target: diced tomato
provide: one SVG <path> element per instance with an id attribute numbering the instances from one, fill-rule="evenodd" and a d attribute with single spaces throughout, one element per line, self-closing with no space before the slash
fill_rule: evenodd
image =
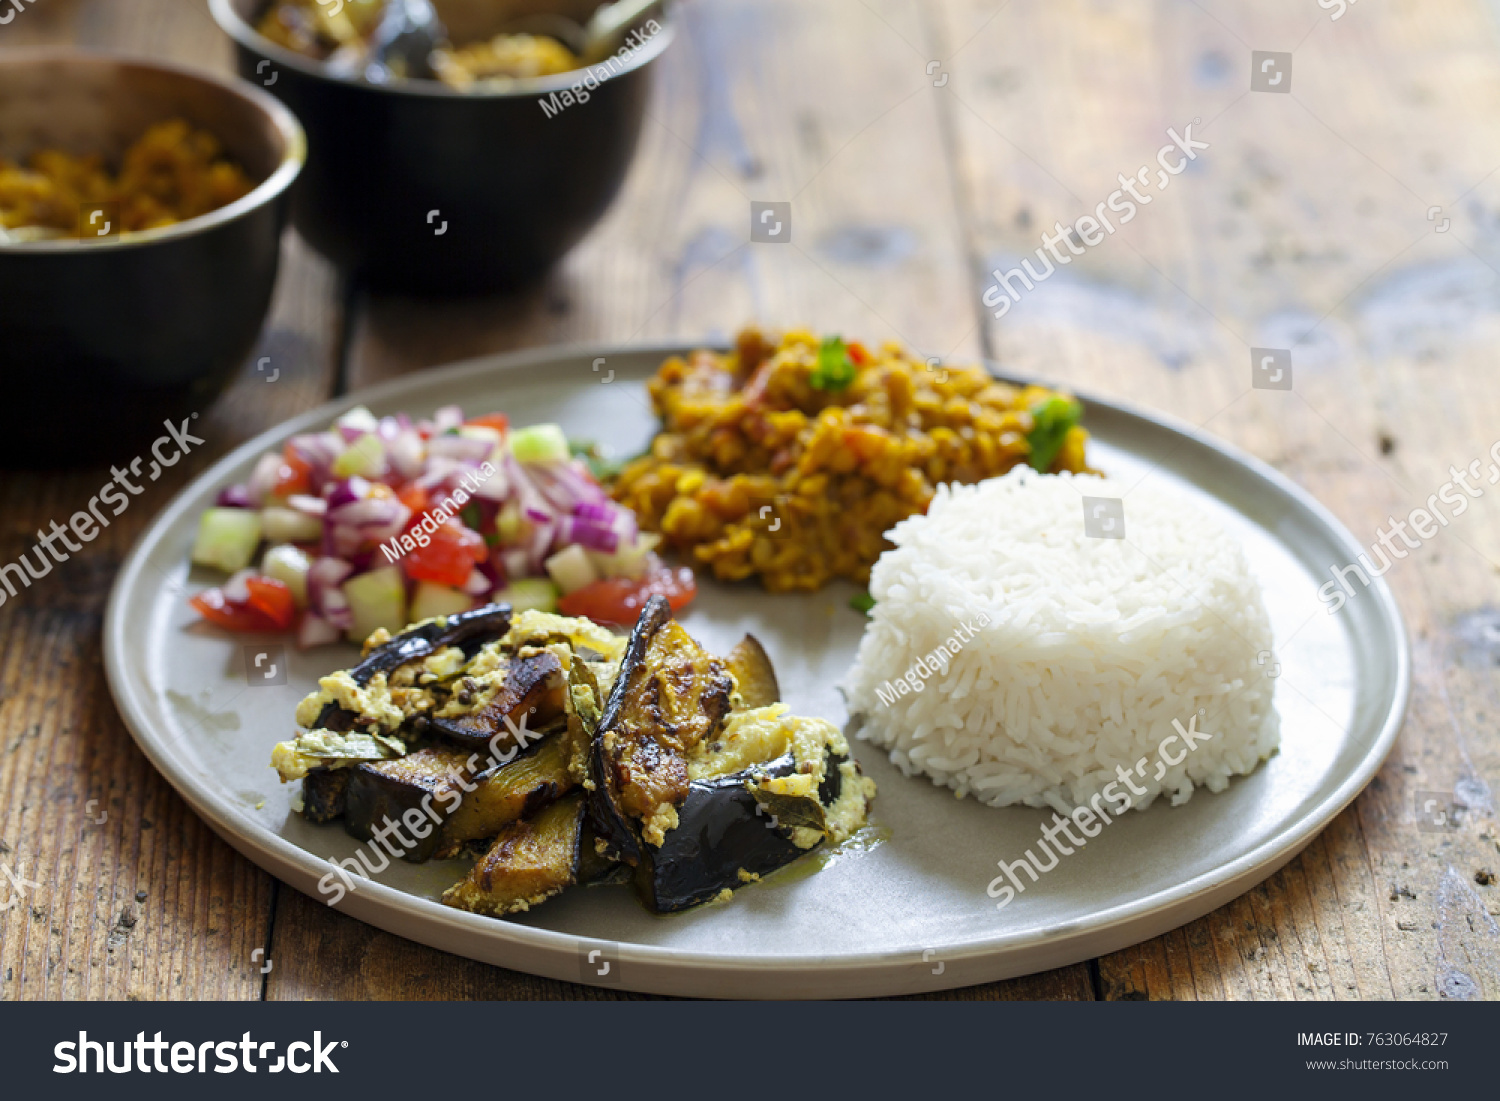
<path id="1" fill-rule="evenodd" d="M 252 578 L 247 584 L 251 592 L 251 600 L 243 603 L 231 603 L 220 588 L 211 588 L 191 598 L 190 603 L 205 619 L 228 630 L 242 632 L 273 632 L 283 630 L 291 625 L 294 608 L 293 596 L 283 583 L 267 578 Z M 286 599 L 283 605 L 282 595 L 272 595 L 277 588 Z"/>
<path id="2" fill-rule="evenodd" d="M 609 578 L 595 582 L 562 597 L 559 602 L 559 611 L 566 616 L 583 616 L 602 623 L 633 624 L 651 595 L 663 595 L 675 612 L 686 607 L 696 596 L 696 583 L 691 569 L 687 567 L 663 568 L 639 581 L 623 578 Z"/>
<path id="3" fill-rule="evenodd" d="M 502 413 L 492 413 L 469 419 L 465 424 L 473 426 L 480 426 L 492 428 L 504 434 L 508 431 L 509 421 L 508 416 Z"/>
<path id="4" fill-rule="evenodd" d="M 401 560 L 406 574 L 412 580 L 423 580 L 460 589 L 468 580 L 474 567 L 488 558 L 488 548 L 483 537 L 455 520 L 450 520 L 429 536 L 430 542 L 424 547 L 419 545 Z"/>
<path id="5" fill-rule="evenodd" d="M 430 500 L 426 490 L 412 482 L 400 489 L 397 493 L 398 498 L 419 520 L 421 515 L 427 511 L 430 505 Z"/>
<path id="6" fill-rule="evenodd" d="M 289 441 L 283 449 L 282 462 L 272 493 L 280 498 L 295 494 L 308 494 L 312 492 L 310 475 L 312 468 L 295 450 Z"/>
<path id="7" fill-rule="evenodd" d="M 282 581 L 268 577 L 249 577 L 246 582 L 249 593 L 249 604 L 270 619 L 278 630 L 285 630 L 291 627 L 296 615 L 295 599 L 289 587 Z"/>
<path id="8" fill-rule="evenodd" d="M 869 354 L 862 344 L 855 342 L 849 342 L 846 346 L 846 351 L 850 359 L 858 366 L 863 366 L 869 363 L 871 358 Z"/>

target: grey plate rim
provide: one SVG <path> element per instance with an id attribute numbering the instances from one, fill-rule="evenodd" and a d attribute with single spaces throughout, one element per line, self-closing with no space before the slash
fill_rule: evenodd
<path id="1" fill-rule="evenodd" d="M 639 944 L 618 944 L 621 981 L 607 987 L 681 996 L 776 998 L 862 997 L 933 992 L 1023 975 L 1087 960 L 1149 939 L 1209 913 L 1272 874 L 1300 853 L 1364 788 L 1383 764 L 1404 722 L 1410 695 L 1411 658 L 1407 629 L 1393 593 L 1383 577 L 1373 579 L 1364 594 L 1385 626 L 1395 673 L 1381 730 L 1354 768 L 1317 805 L 1287 823 L 1258 847 L 1172 888 L 1112 906 L 1045 933 L 1004 933 L 944 948 L 938 973 L 904 954 L 854 952 L 809 963 L 802 957 L 710 955 Z M 159 744 L 138 687 L 127 673 L 122 656 L 130 646 L 125 604 L 144 578 L 150 551 L 181 518 L 201 484 L 225 482 L 227 472 L 298 432 L 319 428 L 353 405 L 384 402 L 477 377 L 625 354 L 663 358 L 704 347 L 726 347 L 721 340 L 557 345 L 479 357 L 407 375 L 333 399 L 268 429 L 228 453 L 186 485 L 143 531 L 121 565 L 106 608 L 102 643 L 109 689 L 129 732 L 146 757 L 219 836 L 263 870 L 314 899 L 328 863 L 254 822 L 205 787 Z M 588 982 L 578 965 L 582 953 L 607 942 L 462 912 L 371 880 L 349 893 L 340 907 L 346 914 L 398 936 L 484 962 L 565 981 Z M 1353 559 L 1364 550 L 1339 520 L 1311 494 L 1262 461 L 1178 418 L 1066 386 L 1086 405 L 1178 436 L 1253 474 L 1311 516 Z M 995 377 L 1012 382 L 1034 382 L 988 365 Z"/>

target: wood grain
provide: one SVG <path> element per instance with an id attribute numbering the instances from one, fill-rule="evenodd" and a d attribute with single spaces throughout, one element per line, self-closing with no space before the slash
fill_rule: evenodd
<path id="1" fill-rule="evenodd" d="M 492 968 L 382 934 L 275 883 L 211 835 L 135 749 L 107 696 L 98 643 L 103 604 L 119 560 L 153 513 L 216 454 L 331 395 L 341 355 L 353 386 L 467 356 L 563 341 L 724 338 L 747 320 L 901 339 L 933 355 L 971 357 L 1164 409 L 1256 453 L 1311 490 L 1366 543 L 1496 444 L 1500 399 L 1489 351 L 1500 336 L 1495 227 L 1500 218 L 1500 66 L 1493 9 L 1479 0 L 1353 5 L 1339 21 L 1306 0 L 1100 4 L 1082 0 L 704 0 L 684 6 L 677 41 L 662 61 L 639 155 L 618 201 L 599 226 L 539 287 L 510 297 L 441 304 L 355 295 L 344 349 L 343 291 L 331 271 L 290 234 L 271 321 L 237 384 L 205 416 L 207 445 L 160 480 L 94 544 L 0 609 L 0 859 L 42 885 L 0 918 L 0 998 L 598 998 L 623 996 Z M 1500 836 L 1492 795 L 1500 786 L 1500 491 L 1479 480 L 1484 495 L 1388 574 L 1411 628 L 1415 688 L 1408 722 L 1387 765 L 1366 791 L 1281 872 L 1225 907 L 1165 936 L 1085 965 L 937 996 L 955 998 L 1304 999 L 1500 997 Z M 230 51 L 199 0 L 44 0 L 0 31 L 0 50 L 52 41 L 152 54 L 228 69 Z M 1053 224 L 1088 213 L 1192 119 L 1209 148 L 1119 231 L 1031 290 L 998 322 L 980 302 L 996 265 L 1013 266 Z M 51 518 L 65 519 L 109 475 L 0 473 L 0 561 L 13 561 Z M 1250 347 L 1292 348 L 1296 389 L 1284 394 L 1250 387 Z M 1250 50 L 1294 52 L 1291 95 L 1247 92 Z M 749 243 L 750 200 L 792 201 L 791 244 Z M 1464 804 L 1446 827 L 1419 826 L 1422 792 Z"/>
<path id="2" fill-rule="evenodd" d="M 1334 24 L 1310 5 L 1138 5 L 1104 15 L 1082 3 L 1016 4 L 974 35 L 991 4 L 946 4 L 941 11 L 949 42 L 975 36 L 952 63 L 956 128 L 986 271 L 1037 248 L 1042 229 L 1088 212 L 1195 116 L 1209 148 L 1119 232 L 1025 295 L 986 335 L 1004 364 L 1158 407 L 1203 426 L 1277 465 L 1334 510 L 1361 542 L 1441 489 L 1453 465 L 1490 455 L 1500 393 L 1479 356 L 1496 317 L 1490 292 L 1441 318 L 1442 286 L 1495 282 L 1481 244 L 1500 160 L 1500 61 L 1489 46 L 1493 16 L 1480 4 L 1369 6 Z M 1500 896 L 1483 882 L 1496 854 L 1493 803 L 1500 738 L 1474 715 L 1493 706 L 1496 573 L 1500 564 L 1500 508 L 1492 493 L 1388 574 L 1415 638 L 1415 689 L 1409 720 L 1388 764 L 1370 788 L 1291 865 L 1227 907 L 1165 937 L 1098 961 L 1106 998 L 1493 998 L 1500 989 Z M 1245 93 L 1250 49 L 1295 50 L 1291 95 Z M 1295 391 L 1255 391 L 1250 385 L 1250 347 L 1292 348 Z M 1459 790 L 1472 806 L 1453 828 L 1428 834 L 1417 827 L 1416 792 Z M 1425 217 L 1429 203 L 1454 220 L 1444 235 Z M 1296 668 L 1281 683 L 1295 691 Z"/>
<path id="3" fill-rule="evenodd" d="M 161 998 L 258 999 L 263 977 L 251 954 L 267 941 L 277 883 L 216 838 L 135 747 L 113 705 L 104 678 L 100 639 L 104 606 L 116 569 L 136 537 L 179 488 L 227 449 L 326 398 L 334 374 L 338 292 L 332 270 L 289 235 L 284 248 L 282 272 L 265 331 L 243 374 L 193 428 L 206 443 L 160 477 L 94 543 L 0 607 L 0 861 L 40 886 L 26 889 L 25 903 L 0 914 L 0 998 Z M 0 49 L 46 41 L 71 41 L 228 68 L 229 50 L 200 5 L 186 0 L 113 0 L 109 4 L 52 0 L 28 9 L 0 34 Z M 0 562 L 31 551 L 38 529 L 65 520 L 111 477 L 106 466 L 54 474 L 0 473 Z M 265 356 L 281 371 L 274 384 L 253 366 Z"/>

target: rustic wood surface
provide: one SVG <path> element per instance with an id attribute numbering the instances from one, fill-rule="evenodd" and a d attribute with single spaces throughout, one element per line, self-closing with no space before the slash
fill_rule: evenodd
<path id="1" fill-rule="evenodd" d="M 98 637 L 114 570 L 155 511 L 198 471 L 237 443 L 335 392 L 457 358 L 557 342 L 725 336 L 747 320 L 898 338 L 930 355 L 996 358 L 1003 366 L 1164 409 L 1268 460 L 1323 500 L 1361 541 L 1423 501 L 1500 437 L 1500 386 L 1487 351 L 1500 332 L 1500 5 L 1473 0 L 1398 0 L 1325 8 L 1311 0 L 689 0 L 661 71 L 638 159 L 614 209 L 541 288 L 508 298 L 437 304 L 370 297 L 348 287 L 292 234 L 263 343 L 206 421 L 209 444 L 160 480 L 94 544 L 0 609 L 0 864 L 37 887 L 1 886 L 0 998 L 283 999 L 608 998 L 620 995 L 488 967 L 380 933 L 282 886 L 217 840 L 137 751 L 107 694 Z M 1373 784 L 1285 869 L 1221 910 L 1151 942 L 1078 966 L 938 996 L 954 998 L 1303 999 L 1500 997 L 1500 838 L 1492 794 L 1500 784 L 1500 493 L 1493 491 L 1389 573 L 1414 642 L 1414 700 L 1397 747 Z M 230 67 L 230 50 L 199 0 L 37 0 L 0 31 L 0 51 L 57 42 Z M 1028 293 L 998 322 L 979 302 L 994 267 L 1012 267 L 1053 223 L 1089 213 L 1187 123 L 1210 147 L 1114 234 Z M 50 519 L 69 516 L 108 476 L 102 468 L 51 474 L 0 472 L 0 561 L 13 561 Z M 749 200 L 792 200 L 795 219 L 790 248 L 748 243 Z M 1296 387 L 1291 393 L 1251 389 L 1250 347 L 1292 348 Z M 1291 94 L 1249 92 L 1252 49 L 1294 53 Z M 1445 828 L 1421 828 L 1418 793 L 1438 793 L 1466 807 Z M 272 386 L 252 366 L 265 355 L 281 372 Z"/>

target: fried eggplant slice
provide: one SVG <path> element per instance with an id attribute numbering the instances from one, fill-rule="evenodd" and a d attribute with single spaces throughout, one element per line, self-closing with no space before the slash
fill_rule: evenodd
<path id="1" fill-rule="evenodd" d="M 486 854 L 478 861 L 468 877 L 443 893 L 443 903 L 459 909 L 497 916 L 528 910 L 578 881 L 584 827 L 584 800 L 579 792 L 550 805 L 531 818 L 516 821 L 502 831 Z"/>
<path id="2" fill-rule="evenodd" d="M 840 842 L 864 825 L 875 788 L 848 756 L 847 741 L 831 723 L 789 716 L 783 704 L 732 714 L 720 738 L 705 745 L 687 759 L 691 780 L 688 796 L 676 810 L 676 824 L 666 831 L 660 845 L 645 845 L 635 875 L 636 888 L 646 906 L 657 913 L 675 912 L 718 898 L 787 864 L 827 841 Z"/>
<path id="3" fill-rule="evenodd" d="M 567 682 L 558 657 L 548 651 L 512 660 L 504 667 L 503 677 L 483 701 L 467 712 L 463 710 L 469 704 L 463 687 L 443 710 L 456 713 L 422 716 L 413 725 L 417 732 L 442 738 L 471 751 L 493 749 L 502 753 L 517 744 L 514 730 L 521 727 L 537 731 L 563 715 Z"/>
<path id="4" fill-rule="evenodd" d="M 431 746 L 394 760 L 362 764 L 341 771 L 348 774 L 344 819 L 346 832 L 360 840 L 370 840 L 378 830 L 398 844 L 406 834 L 415 843 L 401 854 L 409 862 L 420 863 L 431 859 L 440 845 L 442 828 L 457 808 L 461 808 L 472 795 L 468 793 L 471 753 L 454 747 Z M 394 822 L 400 830 L 390 829 Z"/>
<path id="5" fill-rule="evenodd" d="M 689 779 L 685 756 L 717 732 L 728 714 L 733 681 L 723 660 L 706 653 L 673 618 L 666 599 L 651 597 L 633 631 L 595 736 L 590 766 L 592 783 L 591 818 L 611 857 L 633 865 L 641 859 L 642 843 L 659 843 L 663 829 L 675 820 L 675 807 L 688 796 Z"/>
<path id="6" fill-rule="evenodd" d="M 304 778 L 302 793 L 303 814 L 309 821 L 321 824 L 333 821 L 343 816 L 345 809 L 345 796 L 350 770 L 345 768 L 334 769 L 323 767 L 310 770 Z"/>
<path id="7" fill-rule="evenodd" d="M 466 841 L 494 837 L 510 824 L 524 817 L 529 817 L 578 786 L 569 768 L 573 755 L 573 738 L 568 730 L 559 730 L 543 739 L 528 752 L 480 773 L 472 782 L 473 788 L 452 811 L 443 827 L 440 854 L 453 854 Z"/>
<path id="8" fill-rule="evenodd" d="M 459 647 L 470 657 L 485 643 L 503 637 L 510 628 L 511 605 L 501 603 L 487 605 L 454 615 L 432 619 L 407 629 L 388 641 L 373 648 L 350 672 L 355 682 L 363 687 L 378 673 L 389 673 L 406 664 L 448 647 Z"/>
<path id="9" fill-rule="evenodd" d="M 485 605 L 460 614 L 432 619 L 410 628 L 374 648 L 349 670 L 350 679 L 360 688 L 365 688 L 378 673 L 389 675 L 402 666 L 448 647 L 459 647 L 469 657 L 485 643 L 503 637 L 511 626 L 511 605 L 501 603 Z M 351 730 L 358 715 L 329 702 L 318 717 L 315 727 L 343 733 Z"/>
<path id="10" fill-rule="evenodd" d="M 774 669 L 763 647 L 753 635 L 747 634 L 730 652 L 727 659 L 729 670 L 735 677 L 744 708 L 749 709 L 761 708 L 780 702 L 780 692 Z"/>

